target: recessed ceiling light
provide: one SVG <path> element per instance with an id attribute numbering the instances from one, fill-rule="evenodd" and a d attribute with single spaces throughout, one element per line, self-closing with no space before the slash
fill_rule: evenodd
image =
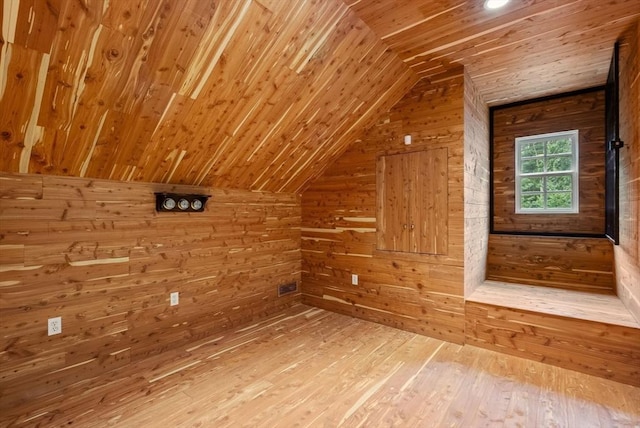
<path id="1" fill-rule="evenodd" d="M 509 1 L 510 0 L 486 0 L 484 4 L 485 9 L 492 10 L 500 8 L 506 5 Z"/>

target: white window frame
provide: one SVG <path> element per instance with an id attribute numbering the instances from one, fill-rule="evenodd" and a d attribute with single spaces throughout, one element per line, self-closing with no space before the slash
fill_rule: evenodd
<path id="1" fill-rule="evenodd" d="M 573 214 L 579 212 L 579 137 L 578 130 L 565 131 L 521 137 L 515 138 L 515 195 L 516 199 L 515 210 L 517 214 Z M 520 165 L 522 161 L 521 156 L 521 148 L 523 144 L 542 142 L 546 142 L 551 139 L 560 137 L 563 138 L 569 138 L 572 142 L 572 171 L 531 173 L 521 173 Z M 521 208 L 521 179 L 529 177 L 540 177 L 544 178 L 552 176 L 565 175 L 572 175 L 572 206 L 569 208 L 546 208 L 547 194 L 546 188 L 543 188 L 542 194 L 544 195 L 545 206 L 542 208 Z M 547 160 L 546 143 L 544 153 L 540 158 Z"/>

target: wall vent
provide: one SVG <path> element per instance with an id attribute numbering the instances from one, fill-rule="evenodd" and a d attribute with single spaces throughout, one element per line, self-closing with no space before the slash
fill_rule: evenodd
<path id="1" fill-rule="evenodd" d="M 288 294 L 292 293 L 297 291 L 297 282 L 292 282 L 287 284 L 279 285 L 278 288 L 278 297 Z"/>

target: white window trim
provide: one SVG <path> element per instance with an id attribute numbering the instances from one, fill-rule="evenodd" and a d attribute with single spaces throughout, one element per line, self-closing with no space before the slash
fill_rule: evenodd
<path id="1" fill-rule="evenodd" d="M 515 210 L 516 214 L 572 214 L 579 213 L 579 135 L 578 130 L 565 131 L 521 137 L 515 138 Z M 557 173 L 542 173 L 520 174 L 521 152 L 521 145 L 528 143 L 542 141 L 561 136 L 570 138 L 572 142 L 572 161 L 573 169 L 570 171 L 565 171 Z M 521 179 L 524 177 L 547 177 L 555 175 L 567 175 L 572 174 L 572 207 L 564 209 L 560 208 L 521 208 Z"/>

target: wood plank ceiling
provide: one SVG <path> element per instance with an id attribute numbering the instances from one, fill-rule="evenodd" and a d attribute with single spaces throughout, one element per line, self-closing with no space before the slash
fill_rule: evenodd
<path id="1" fill-rule="evenodd" d="M 464 65 L 487 103 L 494 105 L 601 85 L 605 82 L 615 41 L 625 29 L 640 17 L 640 0 L 512 0 L 504 9 L 489 11 L 484 9 L 482 0 L 345 0 L 352 10 L 422 78 L 436 79 L 453 66 Z"/>
<path id="2" fill-rule="evenodd" d="M 513 0 L 504 12 L 487 13 L 479 0 L 135 0 L 2 0 L 0 51 L 0 171 L 187 184 L 257 190 L 300 192 L 421 78 L 437 79 L 454 66 L 465 65 L 486 101 L 495 104 L 603 84 L 615 38 L 640 14 L 639 0 Z"/>
<path id="3" fill-rule="evenodd" d="M 369 30 L 342 1 L 223 0 L 4 0 L 1 10 L 2 33 L 0 56 L 0 171 L 158 182 L 169 182 L 244 189 L 295 192 L 324 170 L 346 147 L 417 82 L 418 77 Z"/>

